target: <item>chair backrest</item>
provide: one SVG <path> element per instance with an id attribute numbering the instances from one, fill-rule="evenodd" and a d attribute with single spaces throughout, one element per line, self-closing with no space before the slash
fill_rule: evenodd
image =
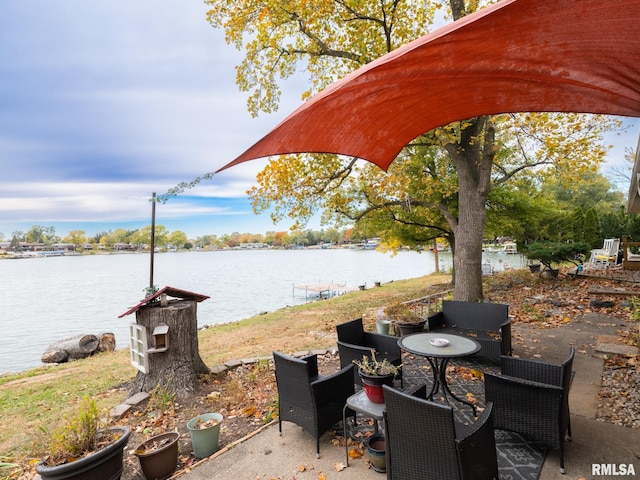
<path id="1" fill-rule="evenodd" d="M 273 354 L 275 367 L 275 371 L 278 393 L 281 398 L 286 398 L 288 403 L 298 405 L 304 407 L 313 404 L 313 398 L 310 383 L 318 375 L 317 366 L 317 357 L 313 355 L 304 359 L 300 359 L 274 351 Z"/>
<path id="2" fill-rule="evenodd" d="M 461 479 L 462 476 L 457 447 L 453 411 L 451 407 L 431 402 L 385 386 L 385 397 L 386 443 L 388 467 L 391 479 L 435 478 L 442 480 Z"/>
<path id="3" fill-rule="evenodd" d="M 603 250 L 606 255 L 610 257 L 616 257 L 619 249 L 620 239 L 618 238 L 608 238 L 604 240 L 603 246 Z"/>
<path id="4" fill-rule="evenodd" d="M 480 328 L 489 326 L 493 329 L 497 330 L 503 324 L 509 320 L 508 309 L 508 304 L 489 303 L 447 300 L 442 300 L 442 310 L 445 322 L 449 325 L 455 324 L 458 328 L 471 329 Z"/>
<path id="5" fill-rule="evenodd" d="M 566 360 L 563 361 L 561 365 L 562 377 L 562 382 L 561 384 L 565 392 L 565 396 L 567 396 L 571 385 L 572 377 L 572 366 L 575 355 L 575 348 L 571 346 L 569 355 Z"/>
<path id="6" fill-rule="evenodd" d="M 565 391 L 565 395 L 569 390 L 572 373 L 572 365 L 575 354 L 575 348 L 571 347 L 568 357 L 560 364 L 556 364 L 534 359 L 514 359 L 511 357 L 501 357 L 501 373 L 505 375 L 512 376 L 540 383 L 562 387 Z"/>
<path id="7" fill-rule="evenodd" d="M 337 335 L 339 341 L 356 345 L 364 345 L 364 330 L 362 318 L 359 318 L 340 324 L 336 326 Z"/>

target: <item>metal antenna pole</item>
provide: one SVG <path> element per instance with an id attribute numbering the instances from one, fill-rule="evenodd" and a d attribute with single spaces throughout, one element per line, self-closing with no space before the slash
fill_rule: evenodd
<path id="1" fill-rule="evenodd" d="M 154 285 L 154 263 L 155 241 L 155 218 L 156 198 L 156 194 L 157 193 L 153 192 L 152 197 L 152 209 L 151 232 L 151 244 L 150 267 L 150 285 L 149 283 L 150 292 L 152 292 Z"/>

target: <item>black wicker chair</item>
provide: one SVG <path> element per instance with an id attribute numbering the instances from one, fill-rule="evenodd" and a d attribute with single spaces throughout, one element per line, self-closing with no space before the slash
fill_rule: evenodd
<path id="1" fill-rule="evenodd" d="M 343 408 L 348 397 L 354 394 L 353 373 L 353 364 L 330 375 L 322 376 L 318 375 L 317 358 L 315 354 L 300 359 L 277 352 L 273 352 L 275 367 L 275 371 L 279 400 L 279 430 L 281 435 L 283 421 L 289 421 L 297 424 L 316 438 L 317 453 L 318 457 L 320 453 L 320 437 L 334 425 L 343 419 Z M 349 411 L 348 415 L 355 416 L 355 412 Z"/>
<path id="2" fill-rule="evenodd" d="M 454 420 L 453 409 L 449 406 L 425 400 L 426 388 L 421 388 L 413 395 L 385 386 L 385 405 L 387 470 L 388 480 L 483 480 L 498 479 L 497 454 L 492 419 L 492 405 L 488 404 L 480 417 L 472 425 L 465 425 Z"/>
<path id="3" fill-rule="evenodd" d="M 559 451 L 560 471 L 564 474 L 564 445 L 565 435 L 569 440 L 571 436 L 570 414 L 568 399 L 573 375 L 572 366 L 576 348 L 571 347 L 568 358 L 559 365 L 537 360 L 516 358 L 505 356 L 501 357 L 501 375 L 485 374 L 485 397 L 487 402 L 491 401 L 494 405 L 494 425 L 496 429 L 514 431 Z"/>
<path id="4" fill-rule="evenodd" d="M 377 359 L 381 361 L 385 359 L 396 366 L 400 366 L 402 362 L 401 351 L 397 343 L 398 338 L 393 336 L 365 331 L 363 325 L 362 318 L 356 319 L 336 326 L 338 341 L 338 348 L 341 368 L 353 364 L 354 360 L 362 360 L 363 356 L 370 356 L 372 352 L 375 353 Z M 358 385 L 363 385 L 356 369 L 354 369 L 354 383 Z M 402 386 L 402 373 L 400 368 L 399 374 Z"/>

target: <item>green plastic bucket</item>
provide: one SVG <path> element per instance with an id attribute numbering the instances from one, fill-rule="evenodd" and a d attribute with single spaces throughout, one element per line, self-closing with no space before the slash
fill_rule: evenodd
<path id="1" fill-rule="evenodd" d="M 194 454 L 196 458 L 207 458 L 218 450 L 219 437 L 221 424 L 223 419 L 222 415 L 218 413 L 210 413 L 200 415 L 191 419 L 187 424 L 191 439 Z M 205 428 L 198 427 L 213 421 L 214 424 Z"/>

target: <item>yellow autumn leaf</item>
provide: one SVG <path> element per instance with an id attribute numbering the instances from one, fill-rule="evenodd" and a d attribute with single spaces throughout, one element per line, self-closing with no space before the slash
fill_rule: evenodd
<path id="1" fill-rule="evenodd" d="M 256 407 L 254 406 L 250 406 L 243 408 L 242 411 L 243 414 L 248 417 L 253 415 L 255 413 L 256 409 Z"/>
<path id="2" fill-rule="evenodd" d="M 318 480 L 326 480 L 326 477 L 323 472 L 319 472 L 318 475 Z"/>
<path id="3" fill-rule="evenodd" d="M 363 452 L 361 449 L 353 448 L 351 450 L 350 448 L 348 453 L 350 458 L 355 459 L 361 458 L 363 456 Z"/>
<path id="4" fill-rule="evenodd" d="M 298 467 L 298 471 L 301 472 L 302 472 L 306 471 L 306 467 L 305 465 L 301 465 Z"/>

